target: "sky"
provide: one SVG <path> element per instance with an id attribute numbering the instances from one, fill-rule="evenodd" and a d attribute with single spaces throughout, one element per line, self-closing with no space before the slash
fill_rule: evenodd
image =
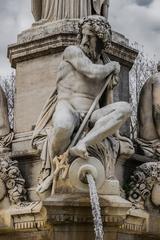
<path id="1" fill-rule="evenodd" d="M 160 0 L 110 0 L 110 4 L 109 21 L 112 27 L 112 29 L 125 35 L 129 39 L 131 43 L 137 42 L 140 46 L 143 45 L 145 53 L 151 58 L 154 56 L 156 60 L 160 60 Z M 31 0 L 0 0 L 0 20 L 1 24 L 0 43 L 0 76 L 5 76 L 10 74 L 12 70 L 9 62 L 7 58 L 7 46 L 16 42 L 17 34 L 21 33 L 22 31 L 30 28 L 34 20 L 31 13 Z"/>

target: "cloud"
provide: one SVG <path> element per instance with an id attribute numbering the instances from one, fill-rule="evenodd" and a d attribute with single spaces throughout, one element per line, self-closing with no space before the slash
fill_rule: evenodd
<path id="1" fill-rule="evenodd" d="M 17 34 L 19 33 L 23 30 L 30 27 L 31 26 L 32 18 L 30 8 L 30 0 L 6 0 L 4 1 L 0 1 L 0 17 L 1 27 L 0 48 L 0 76 L 3 75 L 10 74 L 11 71 L 10 64 L 7 58 L 7 46 L 10 44 L 15 43 L 17 38 Z"/>
<path id="2" fill-rule="evenodd" d="M 144 45 L 145 52 L 150 56 L 157 53 L 157 60 L 160 55 L 160 13 L 160 0 L 110 0 L 110 9 L 109 20 L 114 30 L 119 32 L 123 34 L 130 39 L 130 42 L 137 42 L 141 45 Z M 17 34 L 26 29 L 30 28 L 33 18 L 31 12 L 31 0 L 6 0 L 4 1 L 0 0 L 0 18 L 1 26 L 0 49 L 0 75 L 5 75 L 11 71 L 9 62 L 6 57 L 7 53 L 7 45 L 16 42 Z"/>
<path id="3" fill-rule="evenodd" d="M 111 1 L 110 12 L 110 22 L 114 30 L 120 32 L 130 39 L 131 42 L 137 42 L 141 45 L 144 45 L 144 49 L 146 53 L 150 56 L 156 55 L 157 60 L 159 55 L 160 57 L 160 29 L 159 25 L 160 21 L 160 1 L 158 0 L 152 0 L 149 5 L 149 1 L 145 0 L 146 4 L 142 6 L 142 3 L 140 7 L 137 2 L 139 1 L 130 0 L 113 0 Z M 143 2 L 145 1 L 140 1 Z M 147 4 L 148 1 L 148 6 Z"/>
<path id="4" fill-rule="evenodd" d="M 153 1 L 154 0 L 136 0 L 136 3 L 140 6 L 146 6 L 150 5 Z"/>

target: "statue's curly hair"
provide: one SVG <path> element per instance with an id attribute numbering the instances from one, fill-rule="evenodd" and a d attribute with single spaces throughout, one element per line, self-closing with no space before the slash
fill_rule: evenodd
<path id="1" fill-rule="evenodd" d="M 100 40 L 101 40 L 103 45 L 103 49 L 111 45 L 112 38 L 112 34 L 111 27 L 106 18 L 103 17 L 98 15 L 93 15 L 83 18 L 79 23 L 79 32 L 78 37 L 81 42 L 82 38 L 82 28 L 86 25 L 88 25 L 90 27 L 91 31 L 95 33 Z"/>

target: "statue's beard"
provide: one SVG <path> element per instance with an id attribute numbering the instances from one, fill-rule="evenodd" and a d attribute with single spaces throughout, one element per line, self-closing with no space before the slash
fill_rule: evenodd
<path id="1" fill-rule="evenodd" d="M 82 50 L 85 54 L 91 61 L 96 62 L 98 59 L 98 55 L 95 49 L 94 50 L 90 49 L 91 48 L 86 45 L 80 45 L 80 46 Z"/>

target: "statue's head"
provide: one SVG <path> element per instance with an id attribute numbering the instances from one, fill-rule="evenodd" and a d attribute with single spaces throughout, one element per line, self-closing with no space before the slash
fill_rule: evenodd
<path id="1" fill-rule="evenodd" d="M 157 65 L 157 71 L 160 72 L 160 60 Z"/>
<path id="2" fill-rule="evenodd" d="M 111 44 L 112 36 L 111 28 L 105 17 L 100 16 L 96 15 L 92 15 L 94 16 L 89 16 L 82 19 L 79 24 L 79 32 L 80 46 L 87 56 L 92 59 L 95 60 L 97 59 L 98 55 L 100 55 L 103 49 L 107 48 Z"/>

